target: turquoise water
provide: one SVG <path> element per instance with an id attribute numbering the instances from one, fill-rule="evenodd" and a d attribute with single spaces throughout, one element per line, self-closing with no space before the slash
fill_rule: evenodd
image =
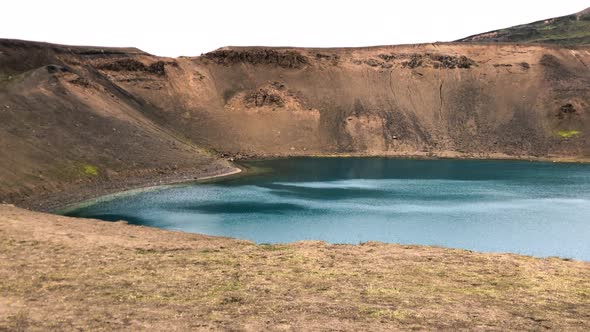
<path id="1" fill-rule="evenodd" d="M 372 240 L 393 243 L 435 245 L 487 252 L 508 252 L 539 256 L 557 256 L 590 261 L 590 165 L 501 161 L 422 160 L 367 158 L 335 159 L 331 158 L 300 158 L 246 163 L 247 167 L 264 168 L 265 172 L 206 184 L 188 184 L 106 200 L 72 211 L 68 215 L 96 218 L 111 221 L 124 219 L 131 223 L 183 231 L 248 239 L 260 243 L 280 243 L 311 239 L 339 243 L 356 243 Z"/>

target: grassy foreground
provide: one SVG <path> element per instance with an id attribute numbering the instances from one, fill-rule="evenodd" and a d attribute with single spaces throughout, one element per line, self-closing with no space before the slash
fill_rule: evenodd
<path id="1" fill-rule="evenodd" d="M 515 255 L 484 254 L 440 248 L 369 243 L 361 245 L 331 245 L 319 242 L 304 242 L 286 245 L 255 245 L 245 241 L 181 233 L 130 225 L 64 217 L 32 212 L 0 204 L 0 330 L 321 330 L 471 329 L 486 330 L 590 330 L 590 263 L 557 259 L 538 259 Z"/>

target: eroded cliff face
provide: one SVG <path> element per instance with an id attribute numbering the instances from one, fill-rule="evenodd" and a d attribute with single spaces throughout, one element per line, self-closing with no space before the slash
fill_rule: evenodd
<path id="1" fill-rule="evenodd" d="M 224 48 L 200 57 L 161 58 L 132 49 L 108 49 L 60 46 L 16 41 L 0 41 L 0 134 L 2 149 L 0 173 L 4 193 L 25 184 L 31 187 L 46 184 L 48 178 L 60 182 L 85 178 L 84 165 L 97 166 L 99 176 L 139 169 L 150 169 L 195 163 L 213 163 L 216 157 L 202 148 L 219 156 L 274 156 L 336 154 L 403 156 L 426 156 L 590 159 L 590 119 L 588 114 L 590 99 L 590 47 L 562 48 L 548 46 L 440 44 L 343 49 L 251 48 Z"/>
<path id="2" fill-rule="evenodd" d="M 131 94 L 140 96 L 163 111 L 158 114 L 169 127 L 196 142 L 222 152 L 261 155 L 352 153 L 376 155 L 441 155 L 537 157 L 589 157 L 588 137 L 589 121 L 587 113 L 590 94 L 590 72 L 586 66 L 590 61 L 590 48 L 566 49 L 538 46 L 431 44 L 427 45 L 383 47 L 356 49 L 297 49 L 227 48 L 194 58 L 181 58 L 166 66 L 166 74 L 146 81 L 144 71 L 100 71 Z M 99 59 L 93 66 L 104 69 L 111 59 Z"/>

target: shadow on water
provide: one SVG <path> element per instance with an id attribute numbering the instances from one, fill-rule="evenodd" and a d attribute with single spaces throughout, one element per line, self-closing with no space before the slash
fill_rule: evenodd
<path id="1" fill-rule="evenodd" d="M 224 213 L 233 214 L 251 213 L 272 214 L 280 214 L 298 211 L 302 211 L 307 209 L 306 207 L 295 204 L 285 203 L 268 203 L 249 201 L 242 202 L 227 202 L 213 203 L 191 204 L 184 203 L 182 204 L 170 204 L 166 207 L 172 211 L 191 211 L 214 214 Z"/>
<path id="2" fill-rule="evenodd" d="M 347 188 L 313 188 L 282 184 L 266 184 L 260 186 L 269 189 L 273 189 L 272 193 L 275 195 L 285 197 L 291 197 L 326 200 L 334 200 L 358 198 L 382 198 L 387 196 L 387 191 L 383 190 L 374 189 L 354 188 L 354 190 Z"/>

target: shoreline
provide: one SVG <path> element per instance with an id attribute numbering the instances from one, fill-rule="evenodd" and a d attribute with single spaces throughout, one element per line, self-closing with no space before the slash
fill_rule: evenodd
<path id="1" fill-rule="evenodd" d="M 470 155 L 453 152 L 444 153 L 419 153 L 407 154 L 403 153 L 383 154 L 349 153 L 338 153 L 290 155 L 261 155 L 238 154 L 238 157 L 230 158 L 231 166 L 213 170 L 190 169 L 171 174 L 164 174 L 152 171 L 138 176 L 131 176 L 120 179 L 98 179 L 94 182 L 88 183 L 82 183 L 66 186 L 62 190 L 34 194 L 19 202 L 6 202 L 28 209 L 41 212 L 61 213 L 90 202 L 111 197 L 156 189 L 160 187 L 201 182 L 218 179 L 235 175 L 248 173 L 247 169 L 238 163 L 250 161 L 297 158 L 377 158 L 427 160 L 470 160 L 493 161 L 512 161 L 581 164 L 590 164 L 590 158 L 554 157 L 514 156 L 504 154 Z"/>
<path id="2" fill-rule="evenodd" d="M 330 247 L 344 246 L 347 247 L 361 247 L 369 245 L 374 245 L 436 250 L 458 252 L 469 254 L 484 256 L 513 257 L 517 257 L 542 261 L 547 260 L 555 260 L 567 262 L 574 262 L 586 264 L 590 264 L 590 260 L 554 255 L 548 255 L 542 256 L 517 252 L 503 251 L 483 251 L 460 247 L 447 246 L 434 244 L 407 243 L 399 242 L 387 242 L 376 240 L 372 240 L 355 243 L 350 243 L 346 242 L 342 243 L 323 240 L 311 239 L 298 240 L 287 242 L 265 243 L 242 238 L 221 235 L 217 235 L 151 226 L 132 224 L 125 220 L 113 221 L 107 221 L 90 217 L 69 216 L 53 212 L 47 212 L 35 211 L 16 206 L 12 204 L 0 203 L 0 211 L 5 210 L 18 210 L 22 214 L 39 214 L 72 221 L 93 222 L 108 225 L 112 224 L 127 227 L 146 229 L 156 232 L 161 232 L 180 237 L 184 236 L 191 237 L 207 238 L 213 240 L 221 240 L 250 245 L 258 247 L 270 247 L 277 246 L 284 247 L 295 246 L 318 245 Z M 165 187 L 171 187 L 176 184 L 165 185 L 134 189 L 90 199 L 80 203 L 76 203 L 65 209 L 80 207 L 87 203 L 92 204 L 103 199 L 107 200 L 117 198 L 121 195 L 132 194 L 138 193 Z M 227 176 L 235 175 L 242 172 L 237 172 L 232 174 L 205 177 L 208 178 L 221 178 Z"/>
<path id="3" fill-rule="evenodd" d="M 81 183 L 66 185 L 58 191 L 44 192 L 31 195 L 19 202 L 7 202 L 19 207 L 39 212 L 43 212 L 55 214 L 85 203 L 91 201 L 113 196 L 123 195 L 127 193 L 138 191 L 151 190 L 164 186 L 178 185 L 183 183 L 187 183 L 205 181 L 243 173 L 244 169 L 234 164 L 230 166 L 212 170 L 206 169 L 187 169 L 168 174 L 163 174 L 157 171 L 148 171 L 138 176 L 132 176 L 114 179 L 98 179 L 93 182 L 87 183 Z"/>
<path id="4" fill-rule="evenodd" d="M 72 210 L 99 202 L 106 201 L 124 196 L 137 194 L 140 193 L 178 186 L 186 185 L 194 183 L 200 183 L 212 180 L 220 179 L 244 173 L 244 169 L 239 167 L 234 167 L 234 169 L 224 173 L 196 178 L 192 180 L 186 180 L 178 179 L 180 180 L 149 186 L 144 186 L 133 188 L 95 197 L 88 198 L 82 201 L 70 203 L 52 210 L 47 213 L 60 215 L 64 214 Z"/>
<path id="5" fill-rule="evenodd" d="M 389 153 L 385 154 L 351 153 L 329 153 L 299 154 L 284 155 L 278 154 L 260 155 L 254 154 L 250 155 L 246 154 L 241 158 L 235 160 L 238 161 L 269 160 L 276 159 L 305 158 L 377 158 L 423 160 L 470 160 L 493 161 L 512 161 L 535 162 L 557 163 L 590 164 L 590 158 L 568 157 L 561 156 L 547 157 L 525 156 L 516 156 L 500 153 L 476 155 L 453 152 L 443 152 L 441 153 Z"/>

